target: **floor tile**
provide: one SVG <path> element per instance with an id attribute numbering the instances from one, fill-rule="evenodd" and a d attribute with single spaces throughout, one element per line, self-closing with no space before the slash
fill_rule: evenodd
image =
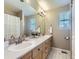
<path id="1" fill-rule="evenodd" d="M 48 56 L 48 58 L 46 59 L 70 59 L 70 51 L 62 49 L 56 48 L 52 48 L 52 50 Z M 67 54 L 60 52 L 62 51 L 66 51 L 67 53 Z"/>

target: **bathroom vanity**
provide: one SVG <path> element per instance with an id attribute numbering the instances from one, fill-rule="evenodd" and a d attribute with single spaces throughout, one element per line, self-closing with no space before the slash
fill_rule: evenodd
<path id="1" fill-rule="evenodd" d="M 20 48 L 22 47 L 18 47 L 18 49 L 14 50 L 13 50 L 10 48 L 15 46 L 11 46 L 7 48 L 9 49 L 5 49 L 5 56 L 4 54 L 5 58 L 6 59 L 46 59 L 51 50 L 52 44 L 52 35 L 44 35 L 46 36 L 41 36 L 37 38 L 33 38 L 31 40 L 29 37 L 28 41 L 23 42 L 25 43 L 21 43 L 17 45 L 24 46 L 27 42 L 30 42 L 28 43 L 32 42 L 32 45 L 27 46 L 29 47 L 25 46 L 27 47 L 23 49 Z M 19 51 L 19 49 L 20 49 L 20 50 Z M 24 44 L 24 45 L 23 45 L 23 44 Z"/>

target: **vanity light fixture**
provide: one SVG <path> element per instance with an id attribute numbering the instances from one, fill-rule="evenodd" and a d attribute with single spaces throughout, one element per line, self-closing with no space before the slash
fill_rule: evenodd
<path id="1" fill-rule="evenodd" d="M 46 15 L 42 12 L 38 12 L 40 13 L 36 13 L 41 16 L 45 16 Z"/>
<path id="2" fill-rule="evenodd" d="M 44 10 L 42 10 L 44 9 L 40 7 L 39 12 L 37 14 L 41 16 L 45 16 L 46 14 Z"/>
<path id="3" fill-rule="evenodd" d="M 19 0 L 22 2 L 24 2 L 24 0 Z"/>

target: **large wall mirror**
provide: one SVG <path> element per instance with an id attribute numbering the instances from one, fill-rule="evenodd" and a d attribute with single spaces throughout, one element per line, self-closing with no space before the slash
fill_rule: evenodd
<path id="1" fill-rule="evenodd" d="M 24 34 L 26 34 L 27 36 L 31 35 L 32 32 L 35 32 L 38 29 L 38 27 L 40 27 L 40 34 L 42 34 L 42 35 L 45 34 L 45 18 L 43 16 L 40 16 L 40 15 L 24 16 L 24 21 L 23 22 L 24 23 Z M 23 28 L 21 25 L 23 24 L 21 23 L 20 17 L 14 16 L 12 15 L 5 14 L 4 17 L 6 18 L 4 19 L 5 22 L 4 22 L 4 28 L 6 29 L 4 31 L 6 32 L 4 34 L 5 34 L 5 38 L 8 39 L 11 37 L 11 35 L 14 35 L 15 37 L 19 37 L 21 33 L 21 28 Z M 23 19 L 22 20 L 23 20 Z"/>
<path id="2" fill-rule="evenodd" d="M 37 15 L 34 15 L 30 16 L 25 16 L 24 23 L 25 24 L 24 27 L 24 32 L 26 35 L 30 35 L 32 33 L 30 32 L 35 32 L 38 28 L 39 26 L 40 28 L 40 32 L 41 34 L 45 34 L 45 20 L 43 16 Z"/>

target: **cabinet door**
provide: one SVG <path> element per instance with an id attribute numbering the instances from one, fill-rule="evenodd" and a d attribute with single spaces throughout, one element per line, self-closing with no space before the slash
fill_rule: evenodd
<path id="1" fill-rule="evenodd" d="M 20 59 L 32 59 L 32 57 L 31 53 L 29 53 L 25 55 Z"/>
<path id="2" fill-rule="evenodd" d="M 50 47 L 50 44 L 48 39 L 45 43 L 44 41 L 43 48 L 43 59 L 46 59 L 48 55 Z"/>
<path id="3" fill-rule="evenodd" d="M 42 59 L 42 53 L 40 52 L 35 56 L 34 55 L 33 59 Z"/>
<path id="4" fill-rule="evenodd" d="M 52 48 L 51 49 L 52 45 L 52 37 L 48 40 L 48 44 L 49 52 L 50 52 Z"/>
<path id="5" fill-rule="evenodd" d="M 33 59 L 42 59 L 42 45 L 39 46 L 33 50 Z"/>
<path id="6" fill-rule="evenodd" d="M 48 46 L 46 42 L 43 44 L 43 59 L 46 59 L 48 54 Z"/>

